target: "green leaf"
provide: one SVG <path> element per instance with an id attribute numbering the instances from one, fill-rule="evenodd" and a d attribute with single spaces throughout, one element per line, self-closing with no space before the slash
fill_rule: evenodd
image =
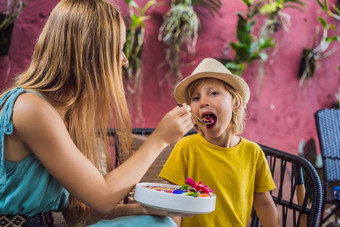
<path id="1" fill-rule="evenodd" d="M 326 38 L 326 42 L 329 42 L 330 43 L 334 41 L 339 41 L 340 39 L 340 37 L 338 36 L 331 36 L 333 37 L 328 37 Z"/>
<path id="2" fill-rule="evenodd" d="M 324 0 L 323 10 L 324 9 L 326 11 L 328 11 L 329 10 L 327 0 Z"/>
<path id="3" fill-rule="evenodd" d="M 260 38 L 260 49 L 264 49 L 266 48 L 273 47 L 275 46 L 275 42 L 274 42 L 273 38 L 270 38 L 266 39 L 263 41 L 262 42 Z"/>
<path id="4" fill-rule="evenodd" d="M 321 0 L 317 0 L 317 2 L 321 8 L 323 8 L 323 4 L 319 1 Z"/>
<path id="5" fill-rule="evenodd" d="M 191 186 L 185 184 L 183 185 L 178 189 L 185 191 L 187 191 L 190 187 Z"/>
<path id="6" fill-rule="evenodd" d="M 240 76 L 245 69 L 246 67 L 245 65 L 241 63 L 229 62 L 224 65 L 233 73 L 236 75 Z"/>
<path id="7" fill-rule="evenodd" d="M 321 17 L 318 17 L 319 22 L 320 22 L 323 27 L 323 28 L 327 29 L 327 24 L 325 20 Z"/>
<path id="8" fill-rule="evenodd" d="M 340 11 L 339 8 L 338 8 L 333 4 L 332 6 L 337 15 L 340 15 Z"/>
<path id="9" fill-rule="evenodd" d="M 157 2 L 154 0 L 149 0 L 144 6 L 140 12 L 141 15 L 144 15 L 147 10 L 151 7 L 155 5 Z"/>
<path id="10" fill-rule="evenodd" d="M 241 0 L 248 8 L 252 5 L 253 1 L 254 0 Z"/>
<path id="11" fill-rule="evenodd" d="M 336 26 L 332 24 L 331 24 L 329 25 L 328 25 L 330 29 L 335 30 L 336 28 Z"/>
<path id="12" fill-rule="evenodd" d="M 218 10 L 222 5 L 222 4 L 221 0 L 192 0 L 192 4 L 195 5 L 200 5 L 204 7 L 204 8 L 208 10 L 211 15 L 214 16 L 214 14 L 218 12 Z"/>
<path id="13" fill-rule="evenodd" d="M 232 70 L 240 69 L 241 68 L 240 64 L 238 64 L 234 62 L 227 62 L 225 66 L 229 69 Z"/>

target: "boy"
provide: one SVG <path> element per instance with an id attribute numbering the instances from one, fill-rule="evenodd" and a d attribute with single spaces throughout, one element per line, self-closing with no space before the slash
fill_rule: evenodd
<path id="1" fill-rule="evenodd" d="M 202 124 L 196 121 L 195 129 L 200 133 L 185 137 L 176 144 L 169 158 L 161 171 L 160 176 L 166 180 L 178 185 L 185 184 L 185 178 L 190 177 L 196 182 L 201 181 L 211 189 L 215 189 L 216 199 L 216 210 L 208 214 L 197 215 L 189 218 L 183 218 L 181 223 L 183 227 L 202 226 L 246 226 L 249 221 L 253 203 L 262 226 L 279 226 L 277 211 L 269 191 L 276 188 L 263 152 L 257 144 L 237 135 L 243 132 L 244 125 L 245 109 L 250 96 L 249 87 L 243 79 L 233 74 L 223 65 L 214 59 L 207 58 L 200 63 L 191 75 L 180 82 L 175 89 L 174 94 L 177 103 L 186 103 L 191 106 L 192 112 L 202 119 L 210 120 L 210 124 Z M 179 224 L 181 218 L 176 218 Z"/>

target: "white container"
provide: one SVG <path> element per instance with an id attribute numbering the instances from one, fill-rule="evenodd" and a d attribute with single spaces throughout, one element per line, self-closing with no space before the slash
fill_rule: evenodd
<path id="1" fill-rule="evenodd" d="M 160 187 L 173 188 L 178 189 L 180 186 L 168 184 L 154 183 L 138 183 L 135 190 L 134 199 L 143 205 L 159 209 L 175 212 L 194 214 L 200 214 L 209 213 L 215 210 L 216 198 L 216 194 L 210 193 L 211 197 L 195 197 L 182 194 L 174 194 L 162 191 L 158 191 L 153 189 L 147 188 L 144 186 L 155 186 Z"/>

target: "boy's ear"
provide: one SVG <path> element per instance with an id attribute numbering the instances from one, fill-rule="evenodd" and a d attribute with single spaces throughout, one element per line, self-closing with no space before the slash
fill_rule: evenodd
<path id="1" fill-rule="evenodd" d="M 236 111 L 240 110 L 241 108 L 241 103 L 236 97 L 233 101 L 233 109 L 232 107 L 233 112 Z"/>
<path id="2" fill-rule="evenodd" d="M 239 95 L 235 95 L 233 98 L 233 111 L 237 111 L 241 110 L 242 104 L 242 97 Z"/>

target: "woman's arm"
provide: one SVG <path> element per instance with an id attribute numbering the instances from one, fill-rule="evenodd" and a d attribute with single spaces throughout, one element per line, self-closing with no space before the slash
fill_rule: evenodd
<path id="1" fill-rule="evenodd" d="M 94 224 L 101 220 L 106 219 L 113 219 L 117 217 L 132 215 L 137 215 L 146 214 L 146 212 L 142 205 L 138 203 L 133 203 L 135 204 L 118 204 L 111 212 L 104 214 L 100 213 L 95 210 L 91 209 L 89 210 L 89 214 L 87 218 L 87 221 L 86 225 L 89 225 Z M 68 207 L 62 211 L 63 215 L 68 225 L 73 226 L 77 225 L 78 217 L 77 208 L 72 208 Z"/>
<path id="2" fill-rule="evenodd" d="M 119 204 L 110 212 L 106 214 L 103 214 L 91 209 L 90 210 L 86 225 L 90 225 L 98 222 L 104 219 L 112 219 L 123 216 L 136 215 L 145 215 L 166 216 L 171 216 L 176 223 L 179 227 L 181 223 L 181 217 L 190 217 L 193 215 L 184 213 L 170 212 L 164 210 L 156 209 L 141 205 L 140 203 L 133 203 L 131 204 Z M 68 225 L 72 226 L 76 225 L 78 219 L 76 218 L 78 214 L 77 212 L 77 208 L 70 208 L 68 207 L 63 211 L 63 215 Z"/>
<path id="3" fill-rule="evenodd" d="M 271 227 L 280 226 L 279 223 L 278 213 L 273 200 L 272 197 L 269 192 L 264 192 L 260 193 L 254 193 L 254 205 L 257 215 L 258 216 L 262 226 L 265 227 Z"/>
<path id="4" fill-rule="evenodd" d="M 181 223 L 182 217 L 176 216 L 175 217 L 171 217 L 177 225 L 179 227 L 181 226 Z"/>
<path id="5" fill-rule="evenodd" d="M 161 151 L 168 145 L 179 139 L 188 131 L 192 128 L 192 124 L 189 112 L 190 107 L 175 108 L 167 114 L 160 122 L 155 130 L 133 156 L 117 168 L 103 177 L 92 163 L 80 152 L 71 139 L 62 119 L 53 106 L 48 103 L 35 94 L 22 94 L 17 100 L 14 107 L 13 118 L 14 129 L 16 134 L 22 143 L 35 154 L 48 171 L 55 177 L 57 181 L 67 189 L 73 196 L 98 212 L 107 213 L 113 210 L 116 206 L 142 177 Z"/>

